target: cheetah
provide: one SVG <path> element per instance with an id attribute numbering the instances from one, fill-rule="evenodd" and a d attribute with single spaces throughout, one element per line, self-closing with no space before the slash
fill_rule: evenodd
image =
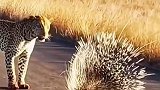
<path id="1" fill-rule="evenodd" d="M 49 34 L 50 24 L 46 17 L 38 16 L 31 16 L 29 17 L 19 21 L 15 22 L 4 20 L 0 20 L 0 50 L 4 52 L 5 56 L 5 62 L 8 79 L 8 88 L 11 89 L 29 89 L 30 87 L 29 85 L 25 83 L 25 78 L 31 53 L 32 53 L 35 43 L 37 39 L 44 42 L 46 38 L 47 40 L 49 36 Z M 18 79 L 16 79 L 15 70 L 15 66 L 14 64 L 15 58 L 18 58 Z M 48 25 L 47 27 L 46 25 L 46 21 Z"/>

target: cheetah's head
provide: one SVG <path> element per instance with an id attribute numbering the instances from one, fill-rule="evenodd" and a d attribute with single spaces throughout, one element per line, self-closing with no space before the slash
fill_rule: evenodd
<path id="1" fill-rule="evenodd" d="M 44 42 L 46 41 L 44 40 L 49 40 L 50 33 L 49 35 L 50 25 L 51 23 L 46 17 L 42 16 L 37 16 L 35 17 L 40 18 L 41 23 L 44 29 L 43 28 L 42 32 L 39 33 L 38 37 L 39 41 Z"/>
<path id="2" fill-rule="evenodd" d="M 31 37 L 35 38 L 33 37 L 38 37 L 38 40 L 41 42 L 45 42 L 45 40 L 48 40 L 50 35 L 49 36 L 50 25 L 51 23 L 46 17 L 42 16 L 30 16 L 28 20 L 30 20 L 30 24 L 29 25 L 31 24 L 30 28 L 32 29 L 31 32 L 31 33 L 29 36 L 27 34 L 26 37 L 28 36 L 28 41 L 29 40 L 33 38 Z"/>

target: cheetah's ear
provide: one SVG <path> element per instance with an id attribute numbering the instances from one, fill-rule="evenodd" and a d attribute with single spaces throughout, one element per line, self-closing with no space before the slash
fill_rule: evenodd
<path id="1" fill-rule="evenodd" d="M 42 17 L 38 16 L 35 16 L 36 19 L 40 19 Z"/>
<path id="2" fill-rule="evenodd" d="M 29 16 L 29 19 L 35 19 L 35 17 L 33 16 Z"/>

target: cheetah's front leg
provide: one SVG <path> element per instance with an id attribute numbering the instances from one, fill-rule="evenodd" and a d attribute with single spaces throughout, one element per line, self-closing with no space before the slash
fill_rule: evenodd
<path id="1" fill-rule="evenodd" d="M 18 84 L 20 89 L 29 89 L 30 88 L 28 84 L 25 83 L 25 79 L 28 66 L 28 61 L 29 63 L 30 56 L 34 48 L 35 43 L 36 39 L 34 39 L 29 43 L 27 44 L 29 45 L 27 45 L 25 50 L 18 56 L 18 71 L 19 71 L 18 75 L 19 73 L 18 78 Z"/>
<path id="2" fill-rule="evenodd" d="M 5 59 L 6 67 L 8 78 L 8 88 L 11 89 L 15 89 L 19 88 L 16 81 L 15 68 L 14 61 L 15 59 L 14 52 L 5 52 L 5 56 L 6 58 Z"/>
<path id="3" fill-rule="evenodd" d="M 20 89 L 28 89 L 31 87 L 29 85 L 25 83 L 25 78 L 28 66 L 28 64 L 30 56 L 31 53 L 26 51 L 27 50 L 24 51 L 19 55 L 18 60 L 18 72 L 19 70 L 18 75 L 18 84 Z"/>

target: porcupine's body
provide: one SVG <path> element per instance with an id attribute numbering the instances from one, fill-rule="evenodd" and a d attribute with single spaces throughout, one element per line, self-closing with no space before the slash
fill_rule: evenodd
<path id="1" fill-rule="evenodd" d="M 144 59 L 138 58 L 140 53 L 137 48 L 136 50 L 131 43 L 130 45 L 127 40 L 123 40 L 116 38 L 114 34 L 110 34 L 100 33 L 94 36 L 86 42 L 85 43 L 82 39 L 79 43 L 79 47 L 78 45 L 77 51 L 72 58 L 70 65 L 67 71 L 68 73 L 67 81 L 68 89 L 71 90 L 143 90 L 144 87 L 140 85 L 144 84 L 138 79 L 144 78 L 147 74 L 144 68 L 138 66 L 138 63 L 142 61 Z"/>
<path id="2" fill-rule="evenodd" d="M 29 59 L 34 47 L 36 39 L 43 40 L 43 41 L 48 38 L 48 35 L 49 29 L 45 29 L 44 25 L 45 23 L 45 17 L 35 16 L 31 16 L 28 18 L 26 18 L 20 21 L 16 22 L 9 21 L 5 20 L 0 20 L 0 50 L 4 51 L 5 53 L 5 59 L 6 67 L 8 78 L 8 88 L 11 89 L 18 89 L 16 88 L 24 89 L 28 89 L 29 87 L 29 85 L 25 83 L 25 78 L 28 66 Z M 14 64 L 15 58 L 18 58 L 18 79 L 16 79 L 15 70 L 15 66 Z M 18 84 L 17 82 L 18 80 Z"/>

